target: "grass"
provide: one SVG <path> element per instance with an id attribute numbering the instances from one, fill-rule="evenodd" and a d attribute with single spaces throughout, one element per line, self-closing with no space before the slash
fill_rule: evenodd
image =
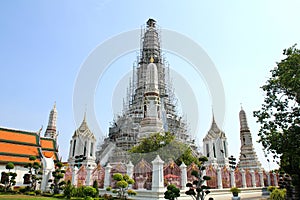
<path id="1" fill-rule="evenodd" d="M 3 200 L 23 200 L 28 199 L 43 200 L 58 200 L 57 198 L 47 197 L 37 196 L 39 197 L 34 196 L 24 195 L 0 195 L 0 199 Z"/>

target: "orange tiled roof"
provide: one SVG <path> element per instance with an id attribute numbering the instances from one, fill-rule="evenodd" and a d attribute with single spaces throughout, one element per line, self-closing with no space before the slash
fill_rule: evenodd
<path id="1" fill-rule="evenodd" d="M 5 162 L 5 163 L 9 162 L 18 163 L 26 163 L 30 162 L 28 157 L 22 157 L 7 155 L 0 155 L 0 162 Z"/>
<path id="2" fill-rule="evenodd" d="M 42 153 L 47 158 L 54 156 L 54 159 L 58 159 L 55 140 L 48 138 L 42 138 L 37 134 L 33 132 L 24 131 L 5 128 L 0 128 L 0 162 L 3 163 L 11 162 L 18 163 L 29 163 L 29 156 L 36 156 L 39 160 Z M 40 138 L 40 144 L 38 143 Z"/>
<path id="3" fill-rule="evenodd" d="M 37 135 L 35 133 L 22 131 L 16 130 L 12 130 L 0 128 L 0 139 L 3 140 L 8 140 L 15 141 L 32 144 L 37 144 Z"/>
<path id="4" fill-rule="evenodd" d="M 38 156 L 38 150 L 36 146 L 32 146 L 28 145 L 17 144 L 2 142 L 0 140 L 0 153 L 5 152 L 5 153 L 18 154 L 31 156 L 30 155 Z"/>
<path id="5" fill-rule="evenodd" d="M 55 145 L 53 140 L 51 138 L 50 140 L 45 138 L 41 138 L 40 140 L 41 146 L 44 150 L 44 148 L 51 149 L 55 150 Z"/>

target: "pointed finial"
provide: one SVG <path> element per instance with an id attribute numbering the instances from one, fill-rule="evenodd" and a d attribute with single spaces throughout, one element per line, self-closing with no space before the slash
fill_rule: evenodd
<path id="1" fill-rule="evenodd" d="M 84 117 L 83 121 L 86 122 L 86 110 L 84 113 Z"/>
<path id="2" fill-rule="evenodd" d="M 153 63 L 154 61 L 154 59 L 152 55 L 150 58 L 150 63 Z"/>
<path id="3" fill-rule="evenodd" d="M 240 102 L 241 110 L 243 110 L 242 102 L 241 104 Z"/>

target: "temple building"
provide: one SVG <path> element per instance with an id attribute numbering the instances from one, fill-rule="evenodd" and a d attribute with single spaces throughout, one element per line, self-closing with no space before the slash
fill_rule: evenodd
<path id="1" fill-rule="evenodd" d="M 227 166 L 225 167 L 229 166 L 228 153 L 228 146 L 227 139 L 224 132 L 220 129 L 215 121 L 214 115 L 213 117 L 211 127 L 210 129 L 206 135 L 203 140 L 203 155 L 207 157 L 208 158 L 208 162 L 206 163 L 221 167 Z"/>
<path id="2" fill-rule="evenodd" d="M 258 160 L 256 153 L 253 146 L 251 133 L 249 128 L 248 127 L 246 115 L 242 107 L 240 113 L 239 111 L 240 129 L 240 139 L 241 143 L 240 152 L 239 162 L 237 166 L 240 168 L 247 169 L 260 170 L 261 168 L 261 164 Z"/>
<path id="3" fill-rule="evenodd" d="M 43 138 L 41 135 L 42 128 L 38 131 L 30 131 L 20 130 L 9 128 L 0 127 L 0 175 L 2 171 L 7 171 L 5 167 L 7 163 L 12 162 L 15 167 L 11 171 L 17 173 L 16 182 L 17 186 L 23 185 L 24 180 L 23 179 L 24 175 L 28 173 L 28 168 L 24 168 L 24 164 L 29 163 L 29 157 L 34 156 L 38 159 L 35 161 L 41 163 L 43 167 L 43 174 L 41 186 L 41 191 L 46 191 L 49 187 L 49 183 L 48 181 L 51 177 L 51 173 L 55 170 L 54 165 L 54 161 L 59 160 L 57 141 L 56 119 L 57 115 L 56 104 L 50 112 L 48 126 Z"/>
<path id="4" fill-rule="evenodd" d="M 88 126 L 86 118 L 86 113 L 81 124 L 77 130 L 75 130 L 71 140 L 70 143 L 70 147 L 68 161 L 69 165 L 73 167 L 76 166 L 79 168 L 82 164 L 83 165 L 90 168 L 94 168 L 96 165 L 96 156 L 95 152 L 96 138 L 94 134 L 91 131 Z"/>
<path id="5" fill-rule="evenodd" d="M 97 153 L 97 159 L 102 165 L 108 162 L 112 163 L 117 162 L 128 162 L 128 156 L 126 151 L 138 143 L 141 138 L 147 137 L 152 133 L 160 133 L 169 132 L 175 135 L 176 139 L 190 145 L 190 146 L 195 147 L 194 141 L 187 129 L 187 122 L 178 114 L 176 106 L 176 99 L 169 75 L 169 68 L 161 54 L 160 37 L 158 29 L 155 20 L 149 19 L 147 22 L 146 28 L 142 30 L 141 46 L 140 55 L 137 61 L 137 66 L 133 66 L 133 72 L 128 91 L 129 93 L 123 109 L 123 113 L 116 118 L 109 130 L 109 134 L 101 148 Z"/>

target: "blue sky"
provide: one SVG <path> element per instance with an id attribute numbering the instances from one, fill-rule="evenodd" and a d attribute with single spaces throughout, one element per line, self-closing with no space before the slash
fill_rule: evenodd
<path id="1" fill-rule="evenodd" d="M 95 0 L 81 1 L 77 0 L 55 1 L 19 0 L 9 1 L 2 0 L 0 4 L 0 70 L 1 74 L 0 85 L 1 94 L 0 107 L 0 126 L 36 131 L 43 125 L 45 131 L 49 113 L 55 101 L 57 105 L 60 154 L 66 161 L 69 148 L 69 142 L 76 127 L 73 114 L 73 92 L 76 79 L 82 64 L 91 52 L 100 44 L 113 36 L 142 26 L 149 17 L 156 19 L 160 27 L 176 31 L 187 36 L 196 42 L 203 48 L 214 63 L 222 79 L 226 97 L 226 104 L 225 123 L 220 125 L 227 135 L 230 153 L 238 158 L 240 145 L 238 116 L 241 102 L 247 114 L 248 122 L 258 156 L 266 169 L 270 168 L 263 155 L 261 145 L 256 143 L 259 125 L 255 123 L 256 119 L 252 117 L 252 111 L 259 109 L 263 99 L 262 92 L 259 88 L 269 77 L 269 72 L 282 57 L 282 50 L 299 42 L 300 29 L 299 24 L 300 15 L 299 11 L 300 1 L 216 1 L 212 2 L 202 1 L 190 1 L 186 3 L 179 1 L 105 1 Z M 103 108 L 110 108 L 109 100 L 103 100 L 106 95 L 112 92 L 100 89 L 104 87 L 113 88 L 119 83 L 108 77 L 114 76 L 119 67 L 123 67 L 120 74 L 120 79 L 131 68 L 136 54 L 132 53 L 117 60 L 110 68 L 115 71 L 105 73 L 108 76 L 99 82 L 98 89 L 95 93 L 95 112 L 100 125 L 107 133 L 107 128 L 113 117 L 112 110 Z M 186 74 L 189 83 L 195 88 L 200 112 L 198 139 L 200 142 L 209 129 L 212 118 L 210 96 L 202 80 L 189 79 L 193 75 Z M 181 66 L 189 66 L 186 62 L 173 55 L 166 53 L 166 58 L 175 71 L 183 74 Z M 189 113 L 183 113 L 188 119 Z M 277 167 L 271 163 L 271 168 Z"/>

